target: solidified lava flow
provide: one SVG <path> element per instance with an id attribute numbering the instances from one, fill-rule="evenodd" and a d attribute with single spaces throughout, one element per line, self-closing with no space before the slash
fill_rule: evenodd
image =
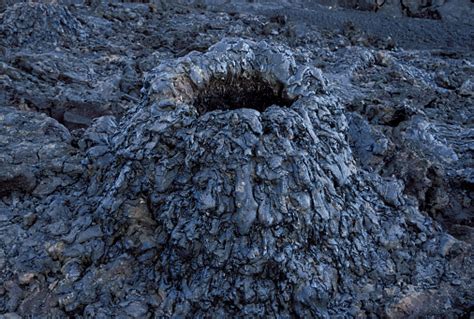
<path id="1" fill-rule="evenodd" d="M 223 40 L 203 54 L 195 53 L 159 66 L 147 78 L 146 100 L 126 115 L 117 130 L 112 147 L 121 160 L 104 169 L 106 182 L 100 213 L 104 216 L 123 216 L 112 207 L 118 202 L 125 209 L 135 202 L 145 202 L 155 225 L 154 234 L 158 241 L 155 285 L 167 292 L 160 311 L 202 315 L 211 310 L 217 316 L 235 315 L 325 317 L 332 311 L 345 312 L 352 306 L 350 294 L 370 287 L 376 291 L 402 282 L 427 299 L 436 298 L 423 285 L 416 273 L 429 265 L 449 268 L 449 263 L 441 257 L 432 256 L 429 251 L 439 249 L 444 237 L 429 220 L 400 196 L 400 190 L 394 189 L 389 204 L 354 164 L 350 147 L 343 135 L 348 125 L 337 97 L 325 93 L 325 79 L 320 70 L 297 64 L 287 48 L 242 40 Z M 242 108 L 218 109 L 229 92 L 246 85 L 253 86 L 252 95 L 238 95 L 244 101 Z M 228 88 L 214 91 L 215 109 L 203 114 L 203 97 L 216 86 L 214 78 L 230 79 Z M 266 98 L 273 91 L 273 100 L 296 100 L 289 106 L 274 104 L 266 108 L 258 107 L 262 96 Z M 401 303 L 413 297 L 407 292 L 396 299 L 387 298 L 384 302 Z M 238 83 L 256 72 L 261 83 Z M 421 235 L 430 246 L 412 244 Z M 398 273 L 402 255 L 406 273 Z M 447 288 L 439 288 L 438 294 L 449 294 Z M 125 222 L 116 218 L 113 223 Z"/>
<path id="2" fill-rule="evenodd" d="M 210 12 L 162 3 L 104 4 L 100 2 L 92 6 L 51 3 L 17 3 L 0 12 L 1 47 L 0 76 L 0 163 L 0 319 L 18 316 L 97 318 L 127 317 L 220 318 L 234 317 L 319 318 L 349 318 L 466 317 L 472 306 L 472 159 L 470 120 L 474 70 L 468 53 L 424 52 L 396 49 L 382 40 L 362 43 L 364 35 L 354 28 L 328 36 L 278 15 L 267 18 L 250 13 Z M 52 24 L 55 32 L 44 32 Z"/>

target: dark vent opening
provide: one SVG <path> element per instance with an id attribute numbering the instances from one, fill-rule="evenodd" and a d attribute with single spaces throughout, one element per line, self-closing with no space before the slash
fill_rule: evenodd
<path id="1" fill-rule="evenodd" d="M 224 78 L 212 78 L 206 88 L 199 93 L 195 101 L 194 105 L 197 109 L 200 115 L 209 112 L 217 110 L 232 110 L 242 108 L 248 108 L 257 110 L 263 112 L 267 108 L 273 105 L 288 107 L 295 101 L 286 97 L 283 91 L 283 84 L 270 84 L 259 75 L 246 76 L 248 77 L 238 76 L 228 76 Z"/>

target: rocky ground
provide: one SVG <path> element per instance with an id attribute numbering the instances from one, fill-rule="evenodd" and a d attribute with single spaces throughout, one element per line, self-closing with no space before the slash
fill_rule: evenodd
<path id="1" fill-rule="evenodd" d="M 387 1 L 375 10 L 370 1 L 296 1 L 290 4 L 285 1 L 183 1 L 160 1 L 112 3 L 98 1 L 0 2 L 0 318 L 37 317 L 139 318 L 154 317 L 239 317 L 404 318 L 408 317 L 469 318 L 473 307 L 474 96 L 474 39 L 471 1 L 456 2 L 462 11 L 449 9 L 454 1 L 431 2 L 416 6 Z M 351 11 L 340 6 L 370 11 Z"/>

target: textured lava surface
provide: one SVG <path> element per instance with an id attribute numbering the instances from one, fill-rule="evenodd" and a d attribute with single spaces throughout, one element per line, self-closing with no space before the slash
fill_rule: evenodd
<path id="1" fill-rule="evenodd" d="M 474 136 L 472 27 L 446 0 L 426 6 L 411 4 L 395 18 L 389 8 L 400 3 L 387 1 L 377 13 L 355 11 L 298 2 L 191 1 L 136 3 L 108 3 L 104 1 L 66 1 L 20 3 L 0 2 L 0 318 L 36 317 L 119 318 L 188 317 L 369 318 L 468 317 L 473 306 L 473 233 Z M 337 5 L 373 10 L 369 1 L 337 1 Z M 364 23 L 370 16 L 373 26 Z"/>

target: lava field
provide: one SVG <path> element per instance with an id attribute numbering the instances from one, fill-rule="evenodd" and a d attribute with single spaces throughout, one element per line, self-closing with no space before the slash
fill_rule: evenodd
<path id="1" fill-rule="evenodd" d="M 474 22 L 474 2 L 466 0 L 423 1 L 332 0 L 260 1 L 229 0 L 127 1 L 66 0 L 48 1 L 0 1 L 0 319 L 35 318 L 472 318 L 474 311 Z"/>

